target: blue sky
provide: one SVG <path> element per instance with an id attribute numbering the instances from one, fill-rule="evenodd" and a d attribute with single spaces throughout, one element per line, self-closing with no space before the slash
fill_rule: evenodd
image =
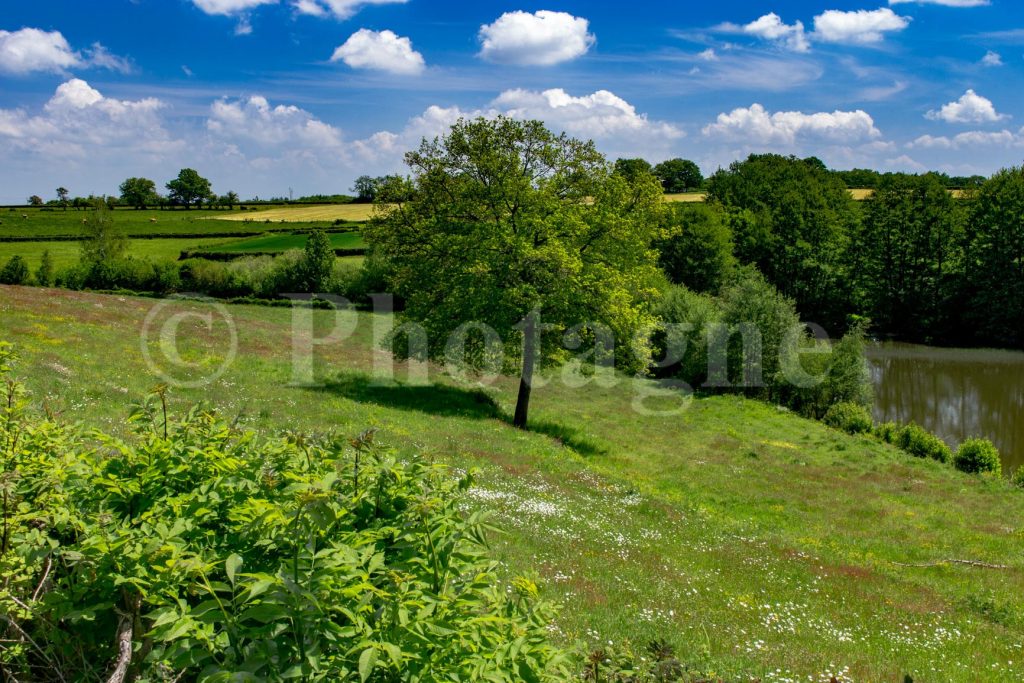
<path id="1" fill-rule="evenodd" d="M 401 153 L 463 116 L 500 114 L 545 119 L 551 128 L 594 139 L 609 156 L 692 157 L 708 172 L 756 150 L 819 156 L 832 166 L 986 174 L 1024 159 L 1024 4 L 1016 0 L 951 0 L 644 2 L 455 3 L 420 0 L 101 0 L 87 2 L 5 2 L 0 28 L 0 203 L 22 202 L 30 193 L 50 197 L 58 184 L 77 194 L 114 193 L 120 180 L 139 174 L 163 183 L 184 166 L 196 167 L 222 192 L 232 189 L 244 196 L 346 192 L 356 175 L 402 171 Z"/>

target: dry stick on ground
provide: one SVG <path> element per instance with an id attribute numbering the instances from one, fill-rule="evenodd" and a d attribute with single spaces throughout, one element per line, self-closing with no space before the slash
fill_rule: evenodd
<path id="1" fill-rule="evenodd" d="M 977 561 L 951 558 L 933 562 L 916 564 L 910 563 L 893 562 L 893 564 L 904 567 L 923 568 L 927 568 L 939 566 L 945 564 L 958 564 L 981 568 L 996 569 L 1010 569 L 1008 565 L 991 564 Z"/>

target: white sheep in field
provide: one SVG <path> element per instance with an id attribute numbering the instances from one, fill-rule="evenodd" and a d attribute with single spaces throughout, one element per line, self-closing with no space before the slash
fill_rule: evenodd
<path id="1" fill-rule="evenodd" d="M 26 214 L 22 214 L 22 218 L 24 219 L 28 219 L 28 215 Z"/>
<path id="2" fill-rule="evenodd" d="M 157 218 L 153 217 L 155 218 L 150 218 L 149 221 L 151 223 L 155 223 L 157 222 Z"/>

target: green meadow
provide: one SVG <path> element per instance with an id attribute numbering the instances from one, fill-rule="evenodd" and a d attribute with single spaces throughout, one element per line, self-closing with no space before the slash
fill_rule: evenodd
<path id="1" fill-rule="evenodd" d="M 161 381 L 159 344 L 142 342 L 146 319 L 157 305 L 157 323 L 176 313 L 228 313 L 237 332 L 237 356 L 224 373 L 206 386 L 170 390 L 170 409 L 177 413 L 200 401 L 243 426 L 267 433 L 295 430 L 353 436 L 370 427 L 402 453 L 420 452 L 460 469 L 479 469 L 469 505 L 490 510 L 503 533 L 490 539 L 504 573 L 534 572 L 543 596 L 562 605 L 552 630 L 561 641 L 611 649 L 665 638 L 685 663 L 722 680 L 799 681 L 980 681 L 1020 681 L 1024 676 L 1024 494 L 1000 479 L 966 475 L 935 462 L 915 459 L 870 437 L 848 435 L 767 404 L 730 395 L 689 398 L 649 380 L 618 376 L 601 381 L 557 371 L 535 390 L 529 431 L 514 430 L 507 421 L 516 397 L 514 380 L 454 376 L 431 364 L 427 385 L 410 383 L 408 364 L 396 365 L 397 383 L 375 381 L 375 367 L 390 367 L 390 357 L 372 343 L 372 326 L 389 322 L 370 313 L 319 311 L 311 313 L 316 336 L 326 336 L 340 322 L 355 329 L 345 340 L 316 347 L 315 387 L 292 386 L 291 310 L 245 306 L 211 309 L 211 305 L 0 286 L 1 339 L 14 342 L 21 356 L 14 373 L 28 382 L 33 401 L 66 419 L 122 434 L 130 406 Z M 213 375 L 227 355 L 225 325 L 194 316 L 179 319 L 179 353 L 192 369 L 185 380 Z M 145 362 L 144 346 L 156 364 Z"/>

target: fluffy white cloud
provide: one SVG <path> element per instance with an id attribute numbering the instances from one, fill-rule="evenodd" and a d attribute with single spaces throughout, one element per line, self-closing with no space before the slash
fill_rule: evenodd
<path id="1" fill-rule="evenodd" d="M 981 63 L 985 66 L 995 67 L 1004 65 L 1001 56 L 1002 55 L 990 50 L 982 57 Z"/>
<path id="2" fill-rule="evenodd" d="M 738 25 L 730 23 L 722 24 L 715 28 L 721 32 L 751 35 L 769 41 L 774 42 L 796 52 L 807 52 L 811 48 L 805 32 L 803 22 L 797 21 L 791 25 L 787 25 L 782 21 L 781 17 L 773 12 L 762 16 L 754 21 L 744 25 Z"/>
<path id="3" fill-rule="evenodd" d="M 862 110 L 826 112 L 807 114 L 797 111 L 769 113 L 762 105 L 754 103 L 750 108 L 738 108 L 729 113 L 720 113 L 715 122 L 704 127 L 702 132 L 706 136 L 754 144 L 767 145 L 773 144 L 790 145 L 809 138 L 834 143 L 848 143 L 875 139 L 881 136 L 871 116 Z"/>
<path id="4" fill-rule="evenodd" d="M 915 4 L 929 4 L 950 7 L 957 7 L 966 8 L 984 6 L 990 5 L 990 0 L 889 0 L 889 5 L 906 4 L 914 3 Z"/>
<path id="5" fill-rule="evenodd" d="M 208 131 L 216 138 L 245 144 L 249 148 L 262 150 L 295 149 L 335 153 L 343 147 L 343 137 L 338 129 L 318 119 L 308 112 L 293 105 L 278 105 L 272 107 L 266 98 L 261 96 L 252 96 L 245 100 L 234 100 L 222 99 L 213 103 L 206 125 Z"/>
<path id="6" fill-rule="evenodd" d="M 351 35 L 345 43 L 337 48 L 331 57 L 331 61 L 341 61 L 353 68 L 380 70 L 405 75 L 421 73 L 426 66 L 421 54 L 413 49 L 409 38 L 400 36 L 389 30 L 378 32 L 363 28 Z"/>
<path id="7" fill-rule="evenodd" d="M 225 16 L 245 12 L 262 5 L 271 4 L 276 4 L 279 0 L 192 0 L 194 5 L 205 13 L 212 15 L 220 15 Z"/>
<path id="8" fill-rule="evenodd" d="M 910 18 L 897 15 L 891 9 L 882 8 L 874 11 L 863 10 L 851 11 L 828 10 L 814 18 L 814 39 L 825 42 L 851 44 L 871 44 L 881 42 L 884 38 L 886 33 L 902 31 L 910 25 Z"/>
<path id="9" fill-rule="evenodd" d="M 106 97 L 82 79 L 71 79 L 60 85 L 38 115 L 30 115 L 23 110 L 0 110 L 0 149 L 8 148 L 52 158 L 90 158 L 107 155 L 159 154 L 181 146 L 165 129 L 160 113 L 165 105 L 159 99 L 121 100 Z"/>
<path id="10" fill-rule="evenodd" d="M 81 56 L 71 48 L 68 42 L 59 31 L 46 32 L 35 28 L 24 28 L 18 31 L 11 32 L 0 30 L 0 71 L 16 74 L 24 74 L 36 71 L 60 72 L 82 64 Z"/>
<path id="11" fill-rule="evenodd" d="M 296 0 L 293 4 L 294 8 L 301 14 L 316 16 L 332 16 L 337 19 L 343 20 L 352 17 L 364 6 L 390 4 L 404 4 L 408 0 Z"/>
<path id="12" fill-rule="evenodd" d="M 970 149 L 982 146 L 997 146 L 1003 148 L 1013 146 L 1024 146 L 1024 128 L 1015 133 L 1005 129 L 997 132 L 981 131 L 968 131 L 952 137 L 924 135 L 907 144 L 908 148 L 949 150 L 965 148 Z"/>
<path id="13" fill-rule="evenodd" d="M 595 41 L 595 37 L 589 33 L 589 20 L 565 13 L 542 10 L 532 14 L 521 11 L 505 13 L 492 23 L 480 27 L 479 36 L 482 46 L 480 57 L 495 62 L 522 65 L 549 66 L 577 58 L 586 53 Z"/>
<path id="14" fill-rule="evenodd" d="M 997 113 L 992 102 L 986 98 L 977 94 L 970 88 L 958 100 L 945 104 L 938 111 L 933 110 L 926 113 L 926 118 L 933 120 L 940 120 L 949 123 L 976 123 L 995 122 L 1008 117 Z"/>
<path id="15" fill-rule="evenodd" d="M 638 113 L 633 105 L 607 90 L 600 90 L 585 96 L 572 96 L 562 89 L 550 89 L 542 92 L 519 89 L 504 91 L 493 101 L 492 106 L 511 117 L 522 119 L 539 119 L 545 121 L 550 127 L 562 130 L 576 136 L 601 139 L 621 135 L 633 136 L 638 135 L 668 139 L 682 137 L 682 131 L 667 123 L 650 121 L 646 115 Z"/>

